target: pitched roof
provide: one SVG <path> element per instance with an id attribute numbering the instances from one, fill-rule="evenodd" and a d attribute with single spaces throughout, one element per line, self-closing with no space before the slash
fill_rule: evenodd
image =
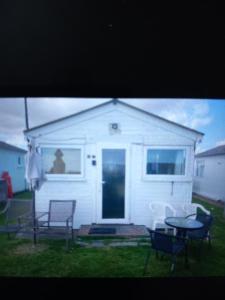
<path id="1" fill-rule="evenodd" d="M 8 150 L 12 151 L 16 151 L 26 153 L 27 151 L 18 147 L 8 144 L 4 142 L 0 141 L 0 149 Z"/>
<path id="2" fill-rule="evenodd" d="M 201 157 L 212 156 L 217 155 L 221 155 L 225 154 L 225 145 L 222 145 L 211 149 L 198 154 L 195 156 L 196 158 Z"/>
<path id="3" fill-rule="evenodd" d="M 111 103 L 116 104 L 118 103 L 146 114 L 150 116 L 154 117 L 167 122 L 171 124 L 175 125 L 188 130 L 194 132 L 203 136 L 205 134 L 203 133 L 198 131 L 182 125 L 166 119 L 154 114 L 141 109 L 134 106 L 121 101 L 115 98 L 111 100 L 104 103 L 90 108 L 71 115 L 69 115 L 65 117 L 57 119 L 53 121 L 42 124 L 43 125 L 36 126 L 27 130 L 24 130 L 24 133 L 30 132 L 30 131 L 44 127 L 67 119 L 87 112 L 103 106 L 107 105 Z"/>

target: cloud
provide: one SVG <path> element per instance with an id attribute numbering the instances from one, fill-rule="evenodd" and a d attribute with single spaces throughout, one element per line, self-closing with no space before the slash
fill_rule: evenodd
<path id="1" fill-rule="evenodd" d="M 165 111 L 164 115 L 168 118 L 168 119 L 183 125 L 194 129 L 198 129 L 202 127 L 203 126 L 209 125 L 212 121 L 213 120 L 211 116 L 210 117 L 209 107 L 207 103 L 196 103 L 193 101 L 186 101 L 188 102 L 183 102 L 178 105 L 174 105 L 172 109 L 168 111 Z"/>
<path id="2" fill-rule="evenodd" d="M 203 100 L 173 99 L 125 99 L 121 98 L 119 99 L 132 105 L 180 124 L 195 129 L 209 125 L 213 120 L 210 114 L 208 102 Z M 69 98 L 28 98 L 28 104 L 29 126 L 32 127 L 40 125 L 77 112 L 94 106 L 110 100 L 110 98 L 99 99 Z M 0 98 L 0 139 L 7 141 L 18 146 L 26 145 L 23 135 L 23 131 L 25 128 L 24 98 Z"/>
<path id="3" fill-rule="evenodd" d="M 206 148 L 201 146 L 202 145 L 197 144 L 196 147 L 195 153 L 197 154 L 203 152 L 207 150 Z"/>
<path id="4" fill-rule="evenodd" d="M 209 125 L 213 120 L 212 116 L 210 114 L 210 110 L 207 101 L 202 100 L 182 99 L 155 99 L 147 100 L 149 99 L 142 100 L 140 99 L 136 100 L 129 99 L 130 103 L 141 108 L 158 115 L 169 120 L 177 123 L 194 129 L 198 129 L 203 126 Z M 124 101 L 127 102 L 127 100 Z"/>
<path id="5" fill-rule="evenodd" d="M 9 134 L 18 133 L 19 130 L 20 132 L 22 128 L 25 129 L 24 107 L 24 104 L 22 100 L 23 99 L 17 98 L 19 99 L 0 99 L 0 132 L 2 133 Z"/>
<path id="6" fill-rule="evenodd" d="M 28 113 L 29 127 L 33 127 L 77 112 L 99 104 L 109 100 L 110 99 L 103 99 L 59 98 L 28 98 L 27 102 L 28 104 Z M 25 113 L 24 98 L 0 98 L 0 140 L 4 141 L 8 143 L 16 146 L 26 148 L 26 142 L 24 138 L 23 132 L 26 128 L 25 119 Z"/>
<path id="7" fill-rule="evenodd" d="M 193 115 L 196 116 L 203 116 L 203 117 L 209 113 L 209 107 L 208 103 L 201 101 L 203 102 L 199 101 L 198 102 L 200 103 L 195 103 L 193 106 Z"/>
<path id="8" fill-rule="evenodd" d="M 218 146 L 225 145 L 225 139 L 223 140 L 219 140 L 221 141 L 216 142 L 216 146 Z"/>
<path id="9" fill-rule="evenodd" d="M 102 103 L 107 101 L 110 99 L 95 99 L 73 98 L 28 98 L 28 106 L 30 123 L 30 127 L 33 127 L 63 117 L 67 116 L 80 111 Z"/>
<path id="10" fill-rule="evenodd" d="M 215 146 L 211 145 L 210 143 L 210 146 L 207 142 L 203 148 L 201 144 L 197 144 L 196 147 L 196 153 L 200 153 L 206 151 L 207 151 L 215 147 L 216 147 L 220 146 L 225 145 L 225 139 L 221 140 L 215 143 Z"/>
<path id="11" fill-rule="evenodd" d="M 192 119 L 191 121 L 190 119 L 190 127 L 196 129 L 202 126 L 204 126 L 208 125 L 212 122 L 212 118 L 208 116 L 207 116 L 200 118 L 201 117 L 197 118 L 197 117 Z"/>
<path id="12" fill-rule="evenodd" d="M 211 150 L 213 147 L 207 144 L 208 145 L 201 147 L 203 146 L 199 146 L 197 143 L 196 147 L 195 154 L 202 153 L 206 151 Z"/>

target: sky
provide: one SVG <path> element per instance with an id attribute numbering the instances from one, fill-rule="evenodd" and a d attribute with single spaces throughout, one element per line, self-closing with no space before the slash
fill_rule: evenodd
<path id="1" fill-rule="evenodd" d="M 197 146 L 196 153 L 202 152 L 220 145 L 225 144 L 225 100 L 207 99 L 128 99 L 118 98 L 120 100 L 177 123 L 197 130 L 205 134 L 202 142 Z M 29 123 L 30 128 L 80 111 L 111 100 L 110 98 L 99 99 L 95 98 L 90 99 L 82 98 L 27 98 L 28 105 Z M 24 98 L 0 98 L 0 140 L 13 145 L 26 149 L 26 142 L 23 135 L 23 131 L 25 128 L 25 119 Z"/>

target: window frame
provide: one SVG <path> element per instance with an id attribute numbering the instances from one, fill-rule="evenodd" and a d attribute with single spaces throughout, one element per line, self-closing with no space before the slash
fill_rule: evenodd
<path id="1" fill-rule="evenodd" d="M 160 146 L 145 146 L 144 149 L 144 153 L 143 158 L 144 156 L 143 163 L 143 172 L 142 172 L 144 181 L 145 180 L 156 181 L 175 181 L 177 180 L 184 181 L 188 180 L 188 168 L 187 168 L 189 161 L 190 154 L 190 150 L 189 147 L 185 146 L 164 146 L 158 145 Z M 183 175 L 163 174 L 147 174 L 146 165 L 147 167 L 147 156 L 148 150 L 184 150 L 185 152 L 185 170 Z"/>
<path id="2" fill-rule="evenodd" d="M 81 150 L 81 174 L 50 174 L 44 173 L 46 177 L 47 180 L 52 181 L 59 181 L 57 180 L 64 181 L 81 181 L 85 180 L 85 170 L 84 165 L 85 149 L 84 145 L 78 144 L 72 144 L 68 145 L 60 144 L 40 144 L 40 153 L 42 157 L 42 163 L 43 161 L 43 149 L 46 148 L 53 148 L 57 149 L 58 148 L 62 149 Z"/>
<path id="3" fill-rule="evenodd" d="M 195 177 L 199 178 L 203 178 L 204 176 L 205 165 L 205 161 L 203 160 L 197 160 L 196 163 Z M 201 171 L 201 167 L 203 167 L 202 173 L 199 171 Z"/>
<path id="4" fill-rule="evenodd" d="M 17 158 L 17 166 L 18 168 L 22 168 L 23 166 L 22 160 L 22 156 L 20 155 L 18 155 Z M 20 160 L 20 164 L 19 162 Z"/>

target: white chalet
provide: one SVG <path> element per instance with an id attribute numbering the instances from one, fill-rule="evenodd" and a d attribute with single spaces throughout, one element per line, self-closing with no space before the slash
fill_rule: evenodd
<path id="1" fill-rule="evenodd" d="M 201 141 L 203 134 L 197 131 L 172 122 L 115 99 L 75 114 L 30 129 L 24 132 L 27 138 L 34 137 L 40 148 L 47 180 L 36 194 L 36 205 L 37 211 L 48 211 L 49 199 L 61 200 L 76 199 L 77 203 L 74 221 L 74 228 L 78 228 L 82 225 L 95 223 L 102 224 L 133 224 L 150 226 L 149 202 L 154 201 L 167 201 L 175 207 L 192 201 L 192 189 L 194 165 L 194 155 L 196 143 Z"/>

